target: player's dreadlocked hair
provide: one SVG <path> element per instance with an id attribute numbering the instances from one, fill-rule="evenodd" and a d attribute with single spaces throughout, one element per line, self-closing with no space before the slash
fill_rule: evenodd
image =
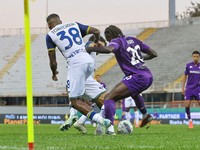
<path id="1" fill-rule="evenodd" d="M 117 27 L 113 25 L 111 25 L 105 29 L 105 33 L 111 34 L 110 35 L 114 38 L 121 37 L 123 34 L 121 30 Z"/>
<path id="2" fill-rule="evenodd" d="M 59 18 L 60 20 L 60 17 L 56 14 L 50 14 L 47 18 L 47 20 L 46 18 L 47 23 L 53 18 Z"/>

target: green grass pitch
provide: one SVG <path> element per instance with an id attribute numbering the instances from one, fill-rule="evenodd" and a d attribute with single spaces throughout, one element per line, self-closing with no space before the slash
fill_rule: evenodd
<path id="1" fill-rule="evenodd" d="M 100 135 L 94 135 L 95 128 L 90 125 L 86 125 L 89 133 L 88 135 L 84 135 L 80 133 L 76 129 L 72 127 L 70 130 L 62 132 L 58 129 L 60 125 L 46 125 L 43 124 L 39 125 L 34 125 L 35 136 L 34 134 L 35 141 L 34 142 L 35 150 L 80 150 L 84 150 L 105 149 L 114 150 L 137 149 L 144 149 L 142 150 L 151 149 L 181 149 L 189 149 L 193 150 L 195 149 L 200 150 L 200 126 L 194 125 L 194 129 L 189 129 L 187 125 L 151 125 L 148 129 L 144 128 L 134 128 L 133 133 L 129 135 L 123 135 L 117 134 L 116 136 L 108 135 L 104 136 Z M 22 124 L 16 125 L 4 124 L 0 124 L 0 149 L 8 150 L 17 149 L 21 150 L 28 149 L 27 138 L 27 125 Z"/>

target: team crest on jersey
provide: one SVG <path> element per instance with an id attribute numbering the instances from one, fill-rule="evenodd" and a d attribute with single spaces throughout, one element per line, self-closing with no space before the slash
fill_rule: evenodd
<path id="1" fill-rule="evenodd" d="M 191 65 L 190 68 L 193 68 Z"/>

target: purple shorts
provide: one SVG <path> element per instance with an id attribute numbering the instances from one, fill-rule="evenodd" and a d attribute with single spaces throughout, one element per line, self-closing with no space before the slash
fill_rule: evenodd
<path id="1" fill-rule="evenodd" d="M 122 111 L 126 111 L 125 104 L 125 99 L 123 99 L 122 102 Z"/>
<path id="2" fill-rule="evenodd" d="M 123 80 L 122 81 L 128 88 L 131 93 L 133 97 L 139 94 L 145 90 L 150 87 L 153 81 L 153 77 L 139 76 L 138 76 L 131 75 L 127 77 Z"/>
<path id="3" fill-rule="evenodd" d="M 185 93 L 185 100 L 192 100 L 193 95 L 195 99 L 196 100 L 200 100 L 200 91 L 190 91 L 186 90 Z"/>

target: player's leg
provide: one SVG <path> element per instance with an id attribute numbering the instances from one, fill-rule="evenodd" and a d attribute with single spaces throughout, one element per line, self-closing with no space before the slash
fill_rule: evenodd
<path id="1" fill-rule="evenodd" d="M 139 127 L 139 113 L 137 107 L 133 107 L 134 111 L 135 118 L 136 122 L 135 126 L 136 128 Z"/>
<path id="2" fill-rule="evenodd" d="M 105 95 L 104 107 L 105 113 L 105 118 L 109 118 L 107 119 L 111 120 L 113 126 L 114 120 L 114 116 L 116 111 L 115 106 L 115 102 L 119 100 L 127 97 L 131 95 L 130 91 L 129 91 L 127 86 L 122 82 L 118 83 L 107 95 Z"/>
<path id="3" fill-rule="evenodd" d="M 80 132 L 84 134 L 88 134 L 88 133 L 84 124 L 85 124 L 86 120 L 88 119 L 87 116 L 83 115 L 74 123 L 74 127 L 80 131 Z M 91 105 L 91 104 L 88 100 L 88 102 L 87 101 L 86 99 L 85 102 L 87 102 L 88 105 L 89 104 L 92 109 L 98 112 L 100 112 L 96 110 L 99 109 L 97 105 L 95 103 L 93 104 Z"/>
<path id="4" fill-rule="evenodd" d="M 104 101 L 105 109 L 105 118 L 107 118 L 111 120 L 113 123 L 114 119 L 113 117 L 115 113 L 115 101 L 131 96 L 134 98 L 135 102 L 137 101 L 136 105 L 143 115 L 143 119 L 141 124 L 140 127 L 142 127 L 144 126 L 153 119 L 151 115 L 148 114 L 146 108 L 144 104 L 144 99 L 139 95 L 138 94 L 145 90 L 152 84 L 153 78 L 146 78 L 138 79 L 138 77 L 130 76 L 129 76 L 116 85 L 114 89 L 109 92 L 105 97 L 106 100 Z M 139 96 L 136 96 L 137 95 Z"/>
<path id="5" fill-rule="evenodd" d="M 126 110 L 125 114 L 126 118 L 126 121 L 127 119 L 130 123 L 131 114 L 130 114 L 131 100 L 133 98 L 129 97 L 124 99 L 126 100 L 124 101 Z"/>
<path id="6" fill-rule="evenodd" d="M 84 93 L 85 91 L 85 83 L 88 77 L 90 76 L 94 69 L 94 64 L 90 63 L 91 64 L 85 64 L 77 67 L 71 68 L 73 70 L 68 70 L 68 73 L 69 77 L 72 77 L 69 84 L 69 95 L 72 107 L 76 109 L 84 115 L 91 119 L 92 120 L 97 122 L 101 124 L 104 130 L 104 134 L 105 132 L 105 131 L 110 125 L 110 121 L 106 119 L 105 119 L 94 111 L 93 112 L 92 108 L 82 101 L 80 98 Z M 62 125 L 60 129 L 65 129 L 67 125 L 65 124 L 63 125 Z M 73 123 L 71 123 L 70 126 L 73 125 Z"/>
<path id="7" fill-rule="evenodd" d="M 185 95 L 185 109 L 189 122 L 189 128 L 193 128 L 193 125 L 191 117 L 190 109 L 190 105 L 192 97 L 191 93 L 186 90 Z"/>
<path id="8" fill-rule="evenodd" d="M 104 104 L 104 97 L 107 93 L 106 89 L 100 84 L 95 80 L 94 81 L 93 76 L 91 76 L 87 79 L 86 83 L 85 90 L 86 88 L 84 96 L 91 98 L 91 100 L 99 106 L 100 109 L 101 107 L 100 116 L 102 113 L 104 118 L 104 107 L 102 107 Z M 115 130 L 114 132 L 114 127 L 112 124 L 108 129 L 109 134 L 116 135 Z M 98 124 L 97 128 L 95 132 L 95 134 L 102 134 L 101 128 L 99 124 Z"/>
<path id="9" fill-rule="evenodd" d="M 126 107 L 126 114 L 125 112 L 126 120 L 128 120 L 130 122 L 131 115 L 130 112 L 130 107 Z"/>

